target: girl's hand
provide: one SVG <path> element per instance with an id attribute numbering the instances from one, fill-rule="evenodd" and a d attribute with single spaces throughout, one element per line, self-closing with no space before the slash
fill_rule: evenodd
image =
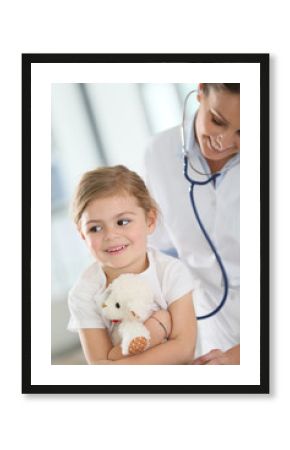
<path id="1" fill-rule="evenodd" d="M 120 359 L 124 357 L 122 353 L 121 348 L 120 346 L 114 346 L 110 351 L 108 355 L 108 359 L 112 361 L 115 361 Z"/>
<path id="2" fill-rule="evenodd" d="M 171 314 L 166 310 L 159 310 L 154 312 L 152 316 L 148 318 L 145 324 L 146 328 L 149 330 L 151 338 L 148 348 L 151 348 L 162 343 L 166 342 L 166 336 L 169 337 L 172 329 L 172 325 Z M 123 356 L 120 346 L 114 346 L 108 354 L 108 358 L 112 361 L 116 361 L 129 356 Z M 157 319 L 152 319 L 153 316 Z M 163 326 L 158 323 L 161 322 Z M 164 332 L 166 328 L 166 333 Z"/>

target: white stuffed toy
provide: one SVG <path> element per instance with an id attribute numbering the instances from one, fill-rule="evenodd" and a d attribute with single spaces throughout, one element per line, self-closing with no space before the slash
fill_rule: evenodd
<path id="1" fill-rule="evenodd" d="M 108 286 L 106 297 L 102 305 L 104 317 L 110 320 L 114 325 L 111 337 L 114 346 L 120 345 L 123 355 L 135 354 L 143 351 L 149 346 L 150 340 L 150 334 L 143 322 L 148 319 L 156 308 L 154 308 L 154 297 L 152 292 L 145 280 L 134 274 L 122 274 Z"/>

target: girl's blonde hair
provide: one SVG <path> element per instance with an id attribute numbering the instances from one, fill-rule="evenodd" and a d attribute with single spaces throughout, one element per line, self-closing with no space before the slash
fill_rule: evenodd
<path id="1" fill-rule="evenodd" d="M 150 211 L 154 211 L 157 216 L 159 212 L 157 204 L 150 195 L 144 182 L 138 174 L 121 165 L 116 166 L 106 167 L 102 167 L 86 172 L 81 178 L 75 193 L 72 205 L 72 213 L 74 222 L 78 225 L 85 209 L 90 202 L 95 199 L 109 197 L 115 195 L 123 195 L 127 194 L 136 198 L 139 207 L 144 209 L 146 216 Z"/>

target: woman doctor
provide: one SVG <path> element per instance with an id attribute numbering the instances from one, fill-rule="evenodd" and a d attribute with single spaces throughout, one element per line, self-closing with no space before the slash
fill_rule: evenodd
<path id="1" fill-rule="evenodd" d="M 240 358 L 240 274 L 240 238 L 239 234 L 240 210 L 240 84 L 200 83 L 198 87 L 197 96 L 199 107 L 195 115 L 184 124 L 184 133 L 185 145 L 188 152 L 188 176 L 196 181 L 206 181 L 215 173 L 221 173 L 218 177 L 206 184 L 194 186 L 195 203 L 200 217 L 222 260 L 228 278 L 228 295 L 223 307 L 215 315 L 199 321 L 198 326 L 199 333 L 196 356 L 192 364 L 240 364 Z M 190 184 L 184 176 L 184 163 L 182 153 L 182 139 L 180 126 L 161 133 L 153 138 L 146 154 L 146 168 L 148 185 L 162 212 L 162 221 L 151 243 L 164 250 L 175 249 L 180 259 L 189 267 L 196 282 L 194 300 L 197 316 L 204 316 L 217 308 L 224 291 L 224 278 L 216 259 L 198 224 L 194 214 L 189 195 Z"/>

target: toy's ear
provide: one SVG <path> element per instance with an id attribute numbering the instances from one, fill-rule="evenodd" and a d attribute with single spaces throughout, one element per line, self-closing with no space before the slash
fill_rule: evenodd
<path id="1" fill-rule="evenodd" d="M 139 321 L 140 317 L 132 310 L 130 310 L 130 312 L 131 316 L 135 319 L 138 319 Z"/>

